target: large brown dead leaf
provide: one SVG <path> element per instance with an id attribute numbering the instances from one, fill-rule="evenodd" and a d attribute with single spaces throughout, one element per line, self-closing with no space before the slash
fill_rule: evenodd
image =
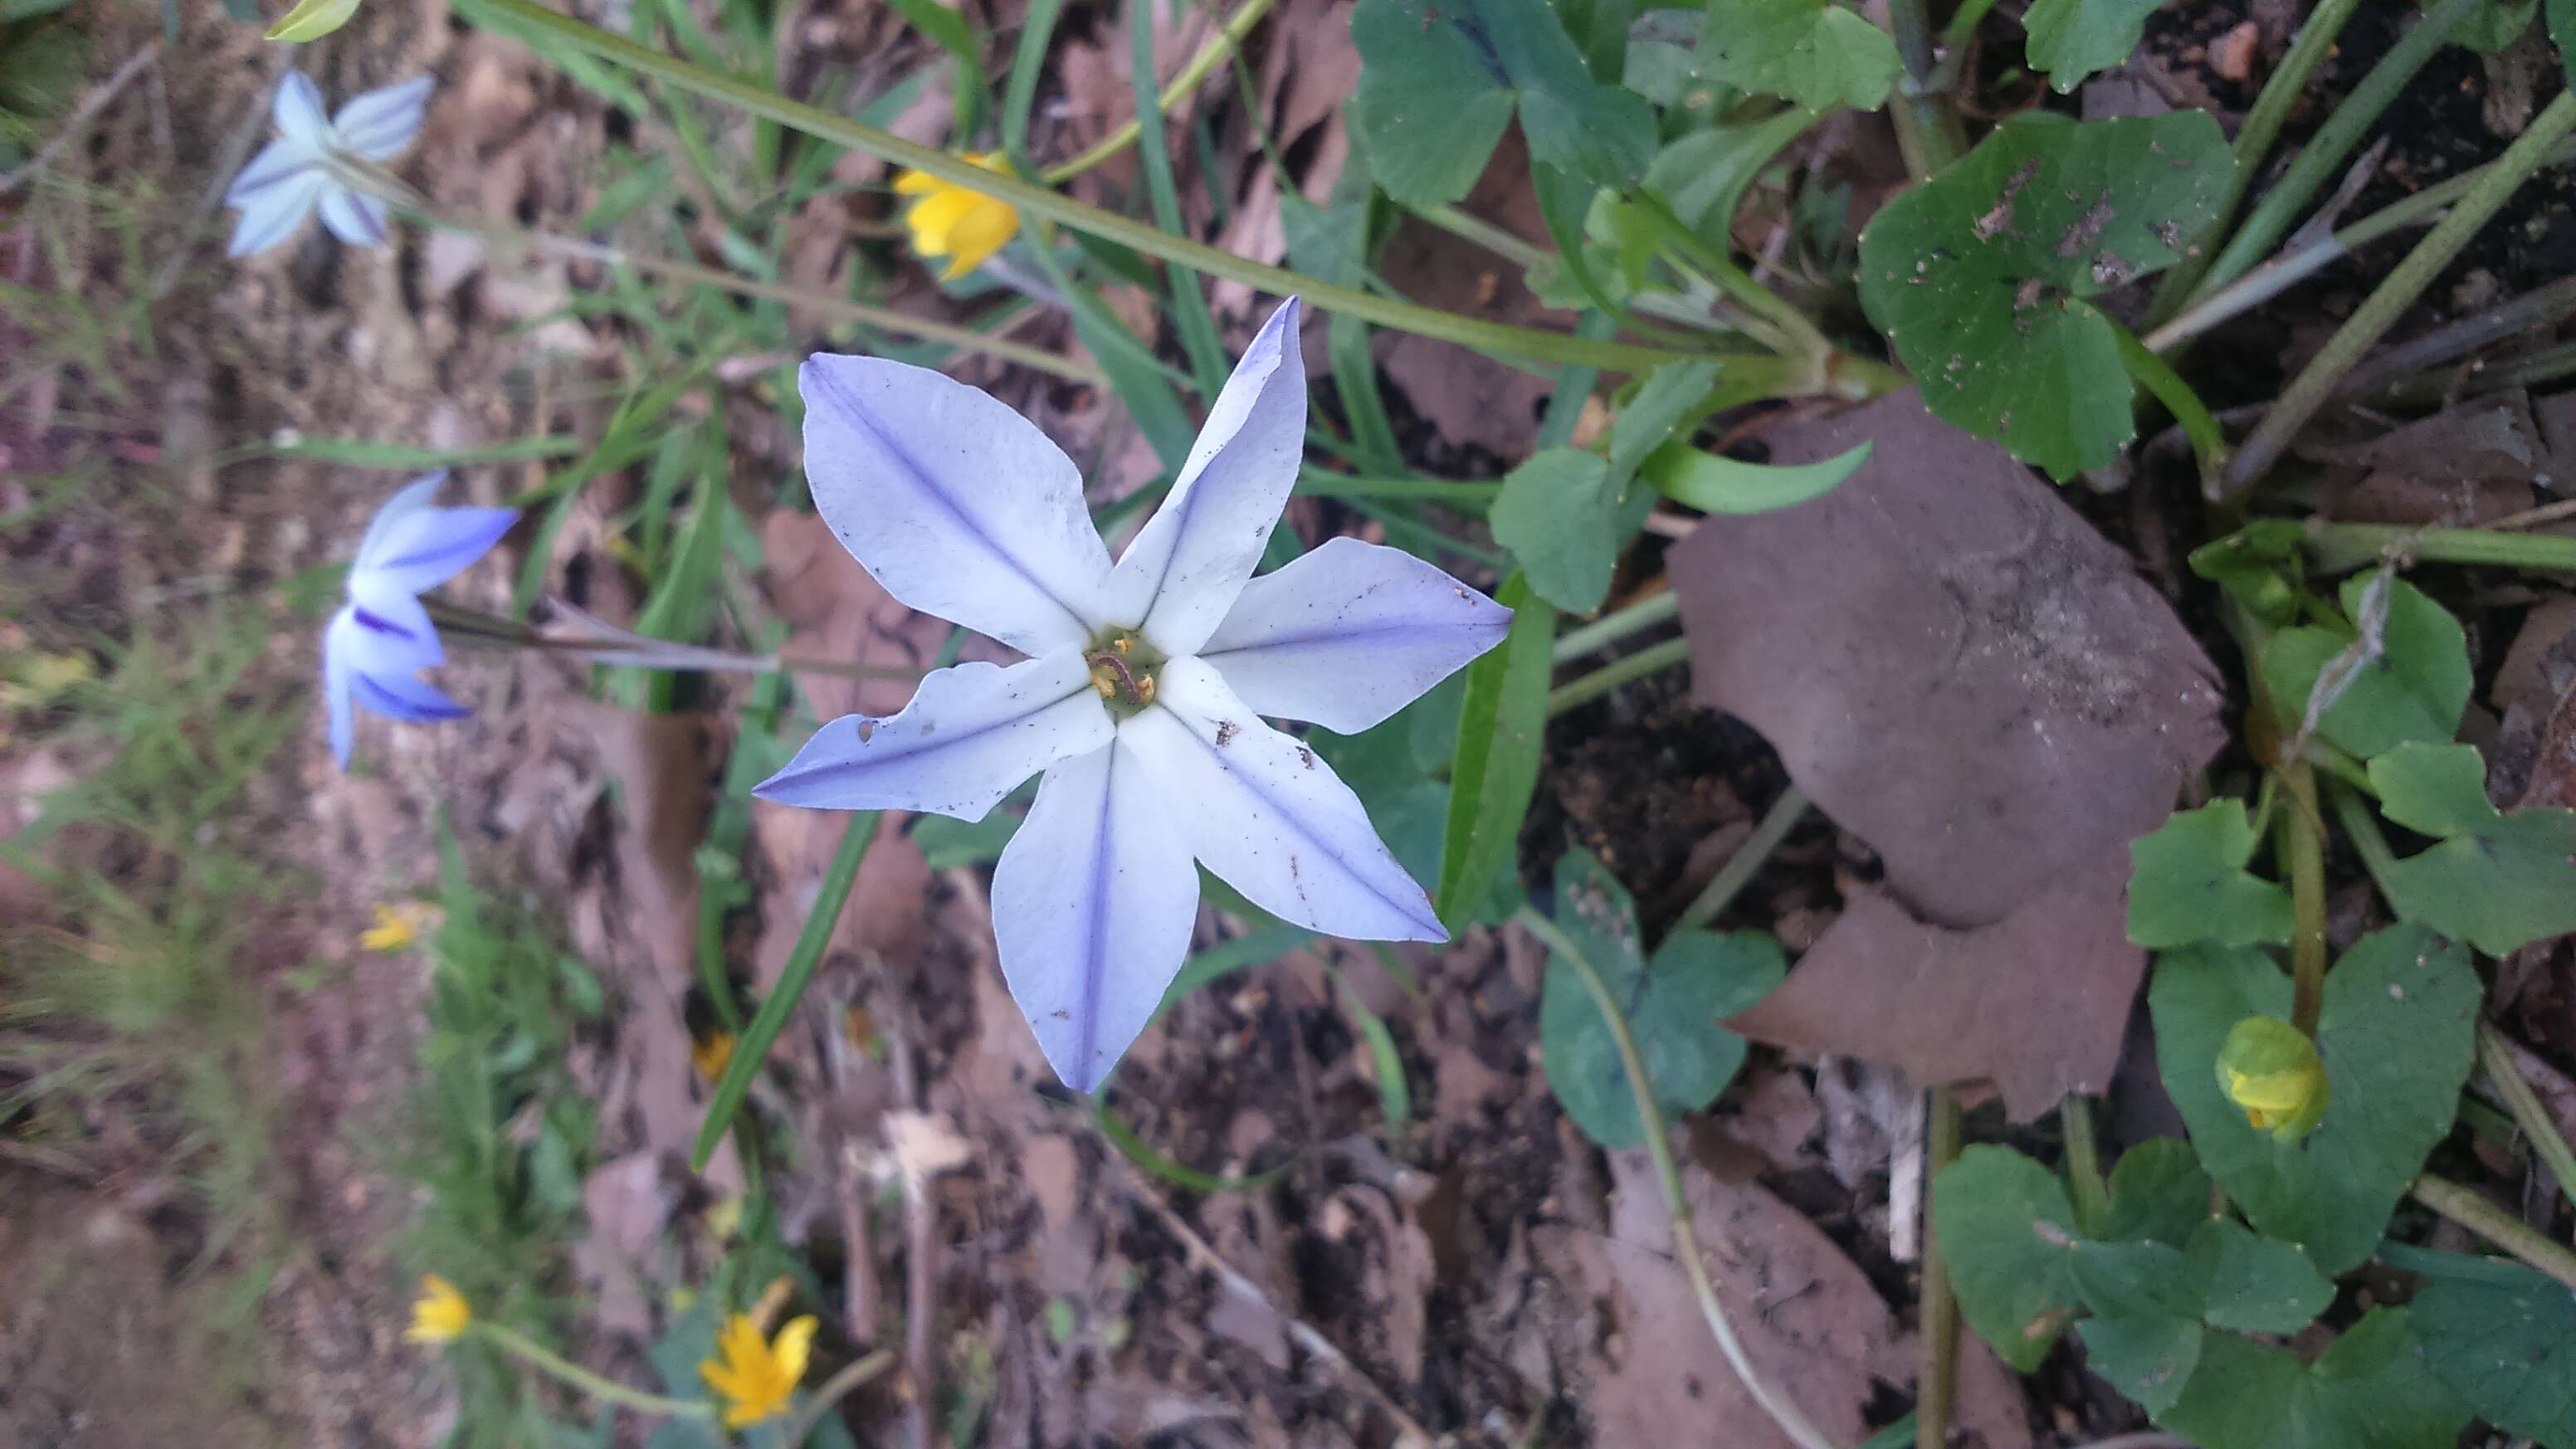
<path id="1" fill-rule="evenodd" d="M 1873 456 L 1836 490 L 1800 507 L 1757 516 L 1707 518 L 1669 556 L 1700 699 L 1749 721 L 1778 749 L 1793 779 L 1826 813 L 1881 854 L 1891 888 L 1925 918 L 1962 928 L 2000 921 L 2062 877 L 2162 822 L 2182 785 L 2224 742 L 2212 665 L 2154 589 L 2135 575 L 2127 558 L 2001 448 L 1933 420 L 1910 390 L 1830 417 L 1793 419 L 1771 434 L 1775 462 L 1812 462 L 1874 440 Z"/>
<path id="2" fill-rule="evenodd" d="M 2016 1120 L 2037 1117 L 2070 1091 L 2098 1092 L 2109 1082 L 2146 954 L 2126 941 L 2124 899 L 2129 863 L 2124 844 L 2097 851 L 2088 869 L 2060 878 L 1998 923 L 1960 930 L 1921 921 L 1884 891 L 1849 887 L 1845 910 L 1772 995 L 1728 1025 L 1753 1039 L 1807 1051 L 1857 1056 L 1898 1065 L 1918 1081 L 1936 1085 L 1990 1080 Z"/>

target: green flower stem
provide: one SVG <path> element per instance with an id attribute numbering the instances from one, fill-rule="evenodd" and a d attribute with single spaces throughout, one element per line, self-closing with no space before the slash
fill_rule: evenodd
<path id="1" fill-rule="evenodd" d="M 2122 362 L 2133 380 L 2147 388 L 2177 421 L 2188 438 L 2197 460 L 2204 494 L 2214 495 L 2222 479 L 2228 447 L 2222 429 L 2188 383 L 2168 364 L 2126 328 L 2083 301 L 2068 299 L 2066 306 L 2089 311 L 2113 332 Z"/>
<path id="2" fill-rule="evenodd" d="M 764 87 L 709 70 L 554 11 L 537 0 L 466 0 L 468 12 L 548 34 L 587 53 L 826 141 L 857 149 L 996 199 L 1029 214 L 1127 246 L 1136 251 L 1280 296 L 1299 295 L 1320 308 L 1442 341 L 1549 362 L 1578 363 L 1624 373 L 1643 373 L 1664 362 L 1705 356 L 1671 349 L 1593 339 L 1487 321 L 1383 297 L 1247 260 L 1189 238 L 1170 235 L 1147 223 L 1072 199 L 1039 184 L 987 170 L 952 154 L 908 141 L 880 129 L 782 96 Z M 1778 396 L 1797 395 L 1797 369 L 1779 360 L 1736 356 L 1725 359 L 1730 370 L 1774 388 Z"/>
<path id="3" fill-rule="evenodd" d="M 1579 705 L 1612 692 L 1628 683 L 1684 661 L 1687 656 L 1687 640 L 1675 638 L 1651 646 L 1602 667 L 1552 691 L 1548 698 L 1546 717 L 1553 718 Z"/>
<path id="4" fill-rule="evenodd" d="M 845 1397 L 880 1376 L 896 1363 L 894 1351 L 881 1349 L 852 1362 L 826 1380 L 786 1423 L 778 1441 L 782 1449 L 798 1449 L 817 1423 Z"/>
<path id="5" fill-rule="evenodd" d="M 2318 66 L 2333 52 L 2338 36 L 2359 6 L 2360 0 L 2320 0 L 2267 82 L 2239 130 L 2233 150 L 2236 165 L 2218 215 L 2222 220 L 2230 217 L 2265 160 L 2292 110 L 2303 97 Z M 2205 284 L 2216 256 L 2206 249 L 2171 268 L 2160 281 L 2147 317 L 2150 329 L 2160 326 L 2222 281 Z"/>
<path id="6" fill-rule="evenodd" d="M 1753 879 L 1806 815 L 1812 802 L 1792 784 L 1782 791 L 1748 837 L 1672 924 L 1673 933 L 1697 928 L 1716 920 Z"/>
<path id="7" fill-rule="evenodd" d="M 1538 938 L 1579 977 L 1608 1026 L 1633 1095 L 1646 1148 L 1657 1173 L 1672 1226 L 1675 1247 L 1705 1319 L 1722 1352 L 1748 1393 L 1790 1440 L 1805 1449 L 1836 1449 L 1831 1441 L 1778 1386 L 1769 1381 L 1751 1363 L 1735 1333 L 1710 1278 L 1662 1117 L 1641 1057 L 1618 1002 L 1593 963 L 1552 920 L 1525 905 L 1513 919 Z"/>
<path id="8" fill-rule="evenodd" d="M 2220 288 L 2198 295 L 2190 307 L 2151 331 L 2144 340 L 2150 349 L 2162 354 L 2229 319 L 2258 306 L 2329 265 L 2386 236 L 2414 226 L 2432 224 L 2453 203 L 2476 187 L 2495 165 L 2489 162 L 2403 199 L 2312 242 L 2282 252 Z M 2542 164 L 2555 167 L 2576 159 L 2576 146 L 2562 145 Z"/>
<path id="9" fill-rule="evenodd" d="M 2395 525 L 2328 523 L 2311 525 L 2308 546 L 2312 563 L 2321 573 L 2334 574 L 2374 564 L 2390 554 L 2420 562 L 2507 567 L 2546 572 L 2576 572 L 2576 539 L 2562 535 L 2486 529 L 2409 528 Z"/>
<path id="10" fill-rule="evenodd" d="M 1946 94 L 1954 89 L 1976 29 L 1993 7 L 1994 0 L 1965 0 L 1953 14 L 1941 33 L 1938 43 L 1939 54 L 1927 89 Z"/>
<path id="11" fill-rule="evenodd" d="M 2511 1045 L 2490 1021 L 2481 1020 L 2478 1029 L 2478 1052 L 2488 1076 L 2524 1136 L 2570 1202 L 2576 1204 L 2576 1153 L 2524 1074 Z"/>
<path id="12" fill-rule="evenodd" d="M 1254 26 L 1272 9 L 1273 0 L 1247 0 L 1214 36 L 1209 39 L 1174 79 L 1157 93 L 1155 111 L 1160 116 L 1177 100 L 1188 95 L 1216 69 L 1229 61 Z M 1044 170 L 1042 177 L 1049 186 L 1058 186 L 1115 156 L 1138 141 L 1142 133 L 1141 117 L 1133 117 L 1072 159 Z"/>
<path id="13" fill-rule="evenodd" d="M 1552 662 L 1562 665 L 1674 618 L 1678 614 L 1679 602 L 1677 594 L 1668 589 L 1624 607 L 1559 637 L 1553 649 Z"/>
<path id="14" fill-rule="evenodd" d="M 1529 242 L 1500 226 L 1468 213 L 1453 204 L 1416 210 L 1412 213 L 1430 224 L 1526 269 L 1554 260 L 1554 253 Z"/>
<path id="15" fill-rule="evenodd" d="M 2531 122 L 2482 179 L 2369 296 L 2288 387 L 2234 457 L 2227 474 L 2228 491 L 2240 490 L 2265 475 L 2293 438 L 2325 402 L 2346 374 L 2519 188 L 2576 128 L 2576 90 L 2562 93 Z"/>
<path id="16" fill-rule="evenodd" d="M 2089 1233 L 2100 1232 L 2109 1212 L 2110 1201 L 2107 1183 L 2100 1164 L 2099 1141 L 2089 1096 L 2073 1091 L 2063 1098 L 2060 1111 L 2064 1158 L 2070 1196 L 2079 1223 Z"/>
<path id="17" fill-rule="evenodd" d="M 2358 787 L 2339 779 L 2328 783 L 2328 796 L 2340 825 L 2361 857 L 2366 871 L 2383 897 L 2387 896 L 2390 869 L 2398 862 L 2374 814 Z"/>
<path id="18" fill-rule="evenodd" d="M 1891 92 L 1888 104 L 1907 169 L 1917 181 L 1926 180 L 1959 159 L 1967 150 L 1964 126 L 1946 96 L 1933 88 L 1934 64 L 1928 16 L 1924 0 L 1887 0 L 1887 28 L 1896 47 L 1904 72 Z"/>
<path id="19" fill-rule="evenodd" d="M 2318 793 L 2312 765 L 2302 758 L 2277 767 L 2286 799 L 2280 823 L 2285 872 L 2290 879 L 2294 907 L 2292 1024 L 2303 1034 L 2313 1039 L 2321 1011 L 2323 982 L 2327 967 L 2326 916 L 2323 822 L 2318 806 Z"/>
<path id="20" fill-rule="evenodd" d="M 2247 270 L 2289 232 L 2295 219 L 2326 184 L 2401 91 L 2448 40 L 2487 0 L 2440 0 L 2376 63 L 2250 212 L 2215 259 L 2196 291 L 2224 286 Z M 2261 157 L 2242 158 L 2236 177 L 2240 185 L 2250 181 L 2249 165 L 2259 167 Z"/>
<path id="21" fill-rule="evenodd" d="M 1727 255 L 1686 226 L 1661 198 L 1640 192 L 1635 200 L 1664 244 L 1707 277 L 1722 292 L 1776 333 L 1776 349 L 1804 359 L 1819 374 L 1813 381 L 1820 390 L 1839 350 L 1805 314 L 1751 277 Z"/>
<path id="22" fill-rule="evenodd" d="M 2548 1238 L 2467 1186 L 2427 1173 L 2418 1177 L 2409 1188 L 2409 1196 L 2421 1205 L 2475 1233 L 2552 1279 L 2576 1290 L 2576 1253 Z"/>
<path id="23" fill-rule="evenodd" d="M 683 1400 L 651 1394 L 616 1383 L 568 1361 L 509 1328 L 477 1318 L 469 1325 L 468 1332 L 481 1337 L 514 1358 L 601 1402 L 656 1415 L 705 1418 L 712 1415 L 712 1406 L 704 1401 Z"/>
<path id="24" fill-rule="evenodd" d="M 1959 1315 L 1945 1261 L 1938 1250 L 1935 1232 L 1922 1235 L 1923 1271 L 1919 1310 L 1922 1356 L 1918 1373 L 1915 1443 L 1918 1449 L 1947 1449 L 1949 1424 L 1956 1396 Z M 1929 1093 L 1926 1207 L 1929 1223 L 1929 1183 L 1961 1156 L 1964 1115 L 1956 1093 L 1947 1086 L 1934 1086 Z"/>

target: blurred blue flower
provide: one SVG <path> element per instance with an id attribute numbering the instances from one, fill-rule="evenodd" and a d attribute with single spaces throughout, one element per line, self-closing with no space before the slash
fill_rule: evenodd
<path id="1" fill-rule="evenodd" d="M 520 517 L 513 509 L 433 506 L 429 501 L 447 475 L 441 472 L 418 478 L 396 493 L 371 522 L 348 574 L 348 602 L 331 619 L 323 635 L 324 687 L 330 745 L 336 762 L 345 770 L 351 758 L 355 704 L 399 721 L 418 722 L 459 718 L 469 711 L 415 675 L 444 661 L 444 646 L 417 595 L 446 581 L 484 555 Z"/>
<path id="2" fill-rule="evenodd" d="M 1346 735 L 1371 728 L 1505 637 L 1511 612 L 1408 553 L 1339 537 L 1261 579 L 1251 577 L 1300 473 L 1307 393 L 1292 298 L 1262 327 L 1217 398 L 1169 496 L 1114 564 L 1084 505 L 1080 469 L 1032 424 L 990 396 L 931 371 L 880 359 L 816 354 L 801 369 L 807 471 L 816 508 L 876 582 L 907 605 L 983 632 L 1030 657 L 1007 668 L 977 661 L 933 672 L 900 714 L 828 722 L 757 795 L 814 809 L 911 809 L 979 820 L 1030 775 L 1044 772 L 1036 803 L 996 865 L 991 905 L 1002 970 L 1049 1063 L 1072 1089 L 1093 1091 L 1148 1022 L 1187 952 L 1198 912 L 1200 863 L 1268 912 L 1316 931 L 1359 939 L 1445 941 L 1430 900 L 1378 837 L 1360 801 L 1313 750 L 1261 717 L 1309 721 Z"/>
<path id="3" fill-rule="evenodd" d="M 225 204 L 242 212 L 227 251 L 236 258 L 263 251 L 287 239 L 317 207 L 325 226 L 348 245 L 381 246 L 386 238 L 387 205 L 383 199 L 352 187 L 333 164 L 335 156 L 386 164 L 410 148 L 422 126 L 434 79 L 425 75 L 403 84 L 360 94 L 326 118 L 318 89 L 301 71 L 288 71 L 274 96 L 273 115 L 280 135 L 243 169 L 225 195 Z"/>

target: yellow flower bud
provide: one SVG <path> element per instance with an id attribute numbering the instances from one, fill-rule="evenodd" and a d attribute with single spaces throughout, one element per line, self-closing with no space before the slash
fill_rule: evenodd
<path id="1" fill-rule="evenodd" d="M 2331 1099 L 2331 1083 L 2311 1040 L 2286 1021 L 2257 1015 L 2236 1023 L 2223 1043 L 2215 1064 L 2218 1082 L 2229 1100 L 2245 1111 L 2250 1124 L 2284 1142 L 2298 1142 L 2323 1119 Z"/>
<path id="2" fill-rule="evenodd" d="M 353 16 L 360 0 L 301 0 L 267 34 L 266 38 L 294 43 L 305 43 L 325 36 L 344 26 Z"/>
<path id="3" fill-rule="evenodd" d="M 917 170 L 907 170 L 897 178 L 894 189 L 900 194 L 917 198 L 904 217 L 916 251 L 927 258 L 948 258 L 943 280 L 958 280 L 988 260 L 1015 236 L 1021 224 L 1018 212 L 1009 203 Z M 1009 174 L 1008 160 L 999 153 L 965 154 L 961 159 L 996 173 Z"/>
<path id="4" fill-rule="evenodd" d="M 420 1281 L 421 1295 L 414 1304 L 412 1324 L 404 1336 L 409 1342 L 437 1346 L 453 1342 L 465 1332 L 472 1318 L 470 1305 L 463 1295 L 448 1281 L 434 1274 L 425 1274 Z"/>

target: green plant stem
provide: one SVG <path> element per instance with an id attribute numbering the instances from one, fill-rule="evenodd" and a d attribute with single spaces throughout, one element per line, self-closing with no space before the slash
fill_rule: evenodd
<path id="1" fill-rule="evenodd" d="M 1755 877 L 1777 849 L 1804 818 L 1810 807 L 1809 799 L 1793 784 L 1783 790 L 1744 842 L 1678 916 L 1671 929 L 1675 932 L 1696 929 L 1718 918 Z"/>
<path id="2" fill-rule="evenodd" d="M 881 1349 L 852 1362 L 825 1381 L 788 1421 L 777 1442 L 784 1449 L 798 1449 L 815 1426 L 841 1400 L 881 1375 L 895 1364 L 897 1356 L 893 1351 Z"/>
<path id="3" fill-rule="evenodd" d="M 1231 59 L 1253 27 L 1272 9 L 1273 0 L 1247 0 L 1214 36 L 1210 38 L 1171 82 L 1157 92 L 1155 111 L 1160 116 L 1177 100 L 1190 94 L 1208 75 Z M 1102 139 L 1070 160 L 1046 169 L 1041 175 L 1048 185 L 1057 186 L 1110 159 L 1136 143 L 1142 135 L 1141 117 L 1132 117 Z"/>
<path id="4" fill-rule="evenodd" d="M 2251 210 L 2193 288 L 2193 296 L 2225 286 L 2248 270 L 2290 232 L 2297 217 L 2326 185 L 2396 97 L 2456 29 L 2488 0 L 2440 0 L 2377 62 L 2348 96 L 2338 103 L 2323 126 Z M 2260 165 L 2260 157 L 2246 158 L 2241 154 L 2236 180 L 2240 187 L 2251 182 L 2251 168 Z"/>
<path id="5" fill-rule="evenodd" d="M 2414 226 L 2432 224 L 2453 203 L 2476 187 L 2492 170 L 2492 162 L 2425 189 L 2313 241 L 2282 252 L 2216 290 L 2198 295 L 2190 306 L 2149 333 L 2144 340 L 2148 348 L 2162 354 L 2225 321 L 2267 301 L 2338 260 L 2386 236 Z M 2543 164 L 2555 167 L 2576 159 L 2576 146 L 2561 145 Z"/>
<path id="6" fill-rule="evenodd" d="M 651 1394 L 616 1383 L 564 1359 L 508 1327 L 477 1318 L 467 1329 L 524 1363 L 597 1400 L 649 1414 L 705 1418 L 710 1416 L 713 1408 L 707 1402 L 684 1400 Z"/>
<path id="7" fill-rule="evenodd" d="M 2226 438 L 2218 423 L 2187 382 L 2125 327 L 2084 302 L 2069 299 L 2067 306 L 2089 311 L 2112 331 L 2123 363 L 2133 380 L 2146 387 L 2181 426 L 2196 455 L 2204 494 L 2214 494 L 2221 481 L 2227 453 Z"/>
<path id="8" fill-rule="evenodd" d="M 1936 1232 L 1925 1232 L 1922 1242 L 1924 1262 L 1919 1314 L 1922 1351 L 1917 1388 L 1916 1449 L 1947 1449 L 1948 1428 L 1955 1405 L 1959 1315 L 1946 1264 L 1938 1249 Z M 1928 1222 L 1929 1183 L 1961 1156 L 1964 1114 L 1954 1089 L 1936 1085 L 1929 1091 L 1926 1204 Z"/>
<path id="9" fill-rule="evenodd" d="M 2576 91 L 2562 92 L 2515 139 L 2491 170 L 2393 270 L 2297 376 L 2238 451 L 2226 474 L 2229 492 L 2238 491 L 2262 477 L 2358 361 L 2576 127 Z"/>
<path id="10" fill-rule="evenodd" d="M 1553 662 L 1562 665 L 1668 621 L 1677 615 L 1679 604 L 1677 593 L 1666 590 L 1624 607 L 1559 637 L 1552 655 Z"/>
<path id="11" fill-rule="evenodd" d="M 2328 782 L 2327 793 L 2339 823 L 2362 860 L 2366 870 L 2383 897 L 2388 895 L 2389 869 L 2397 862 L 2374 813 L 2359 788 L 2348 782 L 2339 779 Z"/>
<path id="12" fill-rule="evenodd" d="M 1939 54 L 1936 59 L 1932 79 L 1927 88 L 1946 94 L 1953 90 L 1966 52 L 1978 26 L 1993 7 L 1995 0 L 1964 0 L 1943 28 L 1938 43 Z"/>
<path id="13" fill-rule="evenodd" d="M 1138 252 L 1282 296 L 1300 295 L 1317 307 L 1441 341 L 1543 361 L 1589 365 L 1624 373 L 1643 373 L 1664 362 L 1707 355 L 1511 326 L 1383 297 L 1247 260 L 1189 238 L 1171 235 L 1145 222 L 1075 200 L 1039 184 L 988 170 L 962 158 L 780 95 L 762 86 L 717 73 L 554 11 L 537 0 L 465 0 L 466 11 L 548 34 L 582 51 L 825 141 L 854 148 L 1004 202 L 1024 212 L 1132 248 Z M 1725 358 L 1730 371 L 1777 386 L 1780 395 L 1795 395 L 1795 370 L 1779 360 L 1736 355 Z"/>
<path id="14" fill-rule="evenodd" d="M 2413 1182 L 2408 1193 L 2417 1203 L 2475 1233 L 2561 1284 L 2576 1290 L 2576 1252 L 2548 1238 L 2466 1186 L 2426 1172 Z"/>
<path id="15" fill-rule="evenodd" d="M 2060 1110 L 2064 1157 L 2071 1201 L 2079 1222 L 2088 1233 L 2100 1231 L 2109 1211 L 2109 1194 L 2099 1155 L 2099 1139 L 2088 1095 L 2078 1092 L 2066 1094 Z"/>
<path id="16" fill-rule="evenodd" d="M 1681 637 L 1660 642 L 1602 667 L 1552 691 L 1548 697 L 1547 716 L 1552 718 L 1586 702 L 1612 692 L 1630 682 L 1684 661 L 1687 657 L 1687 641 Z"/>
<path id="17" fill-rule="evenodd" d="M 1967 149 L 1963 124 L 1946 96 L 1933 88 L 1934 59 L 1925 0 L 1887 0 L 1887 26 L 1904 70 L 1890 95 L 1888 110 L 1897 127 L 1901 152 L 1909 172 L 1920 182 L 1955 162 Z"/>
<path id="18" fill-rule="evenodd" d="M 2507 567 L 2546 572 L 2576 572 L 2576 536 L 2483 529 L 2412 528 L 2377 524 L 2326 523 L 2311 525 L 2308 547 L 2313 565 L 2320 573 L 2335 574 L 2376 563 L 2389 554 L 2419 562 Z"/>
<path id="19" fill-rule="evenodd" d="M 2576 1153 L 2516 1061 L 2513 1047 L 2491 1021 L 2479 1021 L 2477 1050 L 2488 1076 L 2524 1136 L 2570 1203 L 2576 1203 Z"/>
<path id="20" fill-rule="evenodd" d="M 1635 1101 L 1644 1142 L 1662 1189 L 1673 1232 L 1675 1248 L 1706 1321 L 1723 1354 L 1748 1393 L 1789 1439 L 1804 1449 L 1834 1449 L 1833 1443 L 1780 1388 L 1761 1374 L 1750 1361 L 1736 1335 L 1709 1276 L 1663 1119 L 1642 1059 L 1617 1000 L 1595 966 L 1553 921 L 1525 904 L 1513 918 L 1578 975 L 1609 1029 Z"/>
<path id="21" fill-rule="evenodd" d="M 1525 269 L 1537 266 L 1554 259 L 1554 254 L 1493 223 L 1473 215 L 1454 205 L 1418 209 L 1412 213 L 1431 225 L 1457 236 Z"/>
<path id="22" fill-rule="evenodd" d="M 1662 199 L 1641 192 L 1636 202 L 1671 255 L 1704 275 L 1706 281 L 1748 313 L 1746 334 L 1778 352 L 1800 356 L 1821 372 L 1824 361 L 1838 350 L 1803 314 L 1751 277 L 1723 251 L 1688 228 Z"/>
<path id="23" fill-rule="evenodd" d="M 2313 1038 L 2321 1011 L 2327 956 L 2323 826 L 2313 766 L 2303 758 L 2276 767 L 2286 798 L 2280 823 L 2285 869 L 2291 884 L 2294 909 L 2292 1025 Z"/>
<path id="24" fill-rule="evenodd" d="M 2576 311 L 2576 277 L 2567 277 L 2539 287 L 2382 351 L 2351 371 L 2338 391 L 2338 396 L 2367 395 L 2400 378 L 2441 366 L 2479 349 L 2531 330 L 2551 326 Z"/>
<path id="25" fill-rule="evenodd" d="M 2331 54 L 2342 29 L 2358 8 L 2360 0 L 2320 0 L 2263 88 L 2241 126 L 2233 150 L 2235 164 L 2227 192 L 2217 212 L 2222 221 L 2232 216 L 2318 67 Z M 2216 255 L 2206 250 L 2196 256 L 2188 256 L 2161 279 L 2147 317 L 2149 328 L 2157 328 L 2218 283 L 2207 282 Z"/>
<path id="26" fill-rule="evenodd" d="M 2564 343 L 2490 365 L 2481 364 L 2464 379 L 2451 372 L 2406 379 L 2390 384 L 2371 400 L 2383 406 L 2432 407 L 2446 402 L 2456 391 L 2463 396 L 2473 397 L 2513 388 L 2536 389 L 2576 374 L 2576 343 Z"/>

